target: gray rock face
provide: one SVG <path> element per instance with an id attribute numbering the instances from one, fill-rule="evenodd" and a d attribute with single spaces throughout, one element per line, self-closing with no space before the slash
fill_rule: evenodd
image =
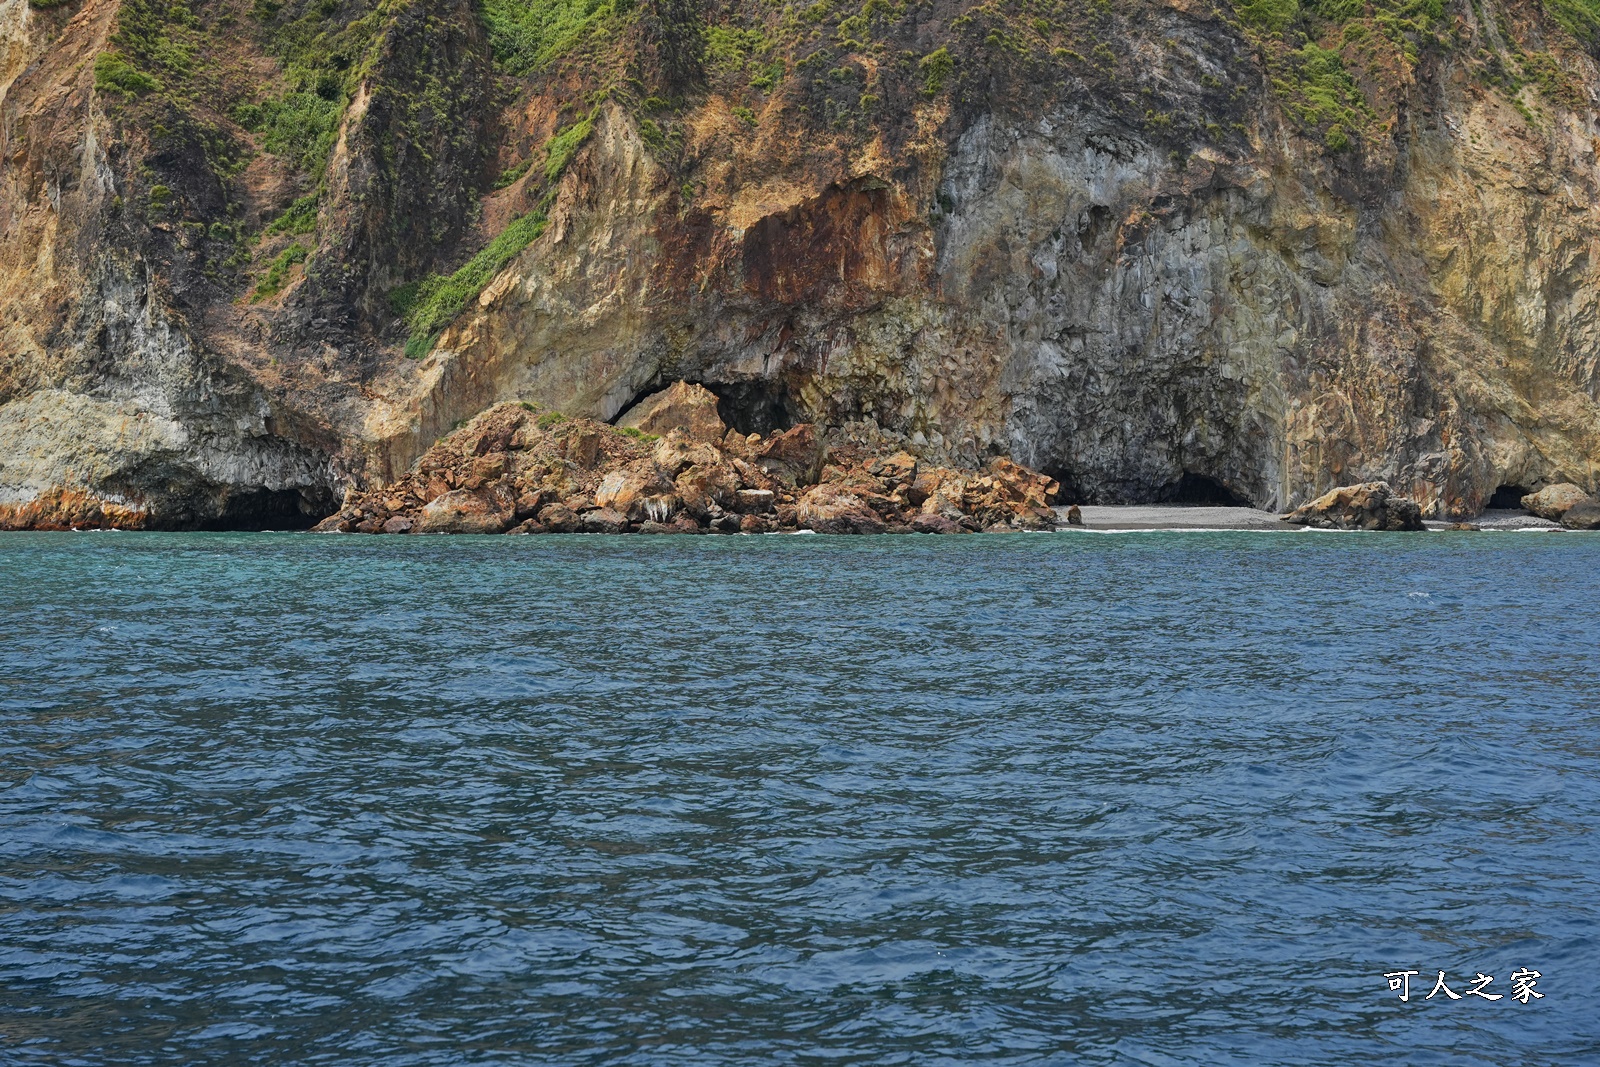
<path id="1" fill-rule="evenodd" d="M 623 115 L 609 114 L 573 179 L 584 203 L 615 205 L 613 215 L 552 213 L 560 243 L 532 247 L 443 342 L 435 358 L 483 388 L 481 368 L 500 368 L 502 392 L 604 417 L 667 369 L 738 395 L 782 396 L 798 419 L 883 426 L 923 457 L 971 466 L 1000 453 L 1061 478 L 1066 497 L 1107 503 L 1178 500 L 1193 486 L 1269 509 L 1290 508 L 1338 486 L 1383 479 L 1435 517 L 1475 515 L 1499 484 L 1600 483 L 1600 407 L 1593 367 L 1560 354 L 1600 350 L 1600 283 L 1572 276 L 1569 263 L 1502 225 L 1534 210 L 1524 193 L 1476 170 L 1483 143 L 1520 153 L 1484 116 L 1440 100 L 1478 142 L 1423 135 L 1371 198 L 1340 190 L 1326 161 L 1197 152 L 1177 168 L 1168 151 L 1087 107 L 1065 106 L 1027 121 L 981 116 L 950 145 L 928 213 L 909 189 L 875 177 L 836 185 L 749 225 L 728 257 L 708 264 L 679 301 L 652 296 L 651 285 L 686 265 L 618 260 L 617 246 L 667 247 L 664 181 Z M 1509 260 L 1542 291 L 1571 293 L 1547 335 L 1506 312 L 1524 298 L 1489 264 Z M 1550 223 L 1582 246 L 1600 239 L 1600 208 Z M 1460 232 L 1503 233 L 1506 243 L 1451 258 L 1446 249 Z M 772 264 L 800 253 L 846 265 L 834 279 Z M 851 247 L 795 249 L 803 234 L 859 234 Z M 1509 347 L 1527 355 L 1526 375 L 1507 378 L 1502 355 Z M 632 316 L 596 316 L 583 308 L 628 307 Z M 717 288 L 726 276 L 746 279 L 741 289 Z"/>
<path id="2" fill-rule="evenodd" d="M 51 379 L 0 404 L 0 527 L 110 525 L 138 528 L 306 527 L 336 506 L 334 474 L 327 455 L 274 432 L 273 409 L 259 385 L 203 350 L 157 299 L 137 268 L 104 266 L 93 281 L 93 296 L 82 301 L 82 313 L 67 333 Z"/>

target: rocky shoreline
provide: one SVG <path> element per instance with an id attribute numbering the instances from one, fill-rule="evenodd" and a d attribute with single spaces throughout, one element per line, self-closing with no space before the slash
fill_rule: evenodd
<path id="1" fill-rule="evenodd" d="M 845 534 L 912 533 L 946 534 L 1054 529 L 1062 521 L 1053 507 L 1060 489 L 1055 480 L 999 457 L 978 471 L 925 464 L 906 450 L 882 451 L 827 435 L 808 423 L 763 436 L 728 430 L 716 414 L 716 398 L 699 387 L 678 383 L 644 402 L 617 426 L 511 403 L 497 404 L 439 441 L 397 483 L 369 492 L 352 492 L 340 510 L 314 527 L 317 532 L 385 534 L 698 533 L 762 533 L 806 530 Z"/>
<path id="2" fill-rule="evenodd" d="M 640 403 L 614 425 L 511 402 L 491 407 L 435 443 L 405 476 L 389 486 L 348 494 L 340 510 L 314 526 L 315 532 L 380 534 L 727 533 L 961 534 L 1051 530 L 1072 526 L 1102 530 L 1316 528 L 1342 530 L 1411 531 L 1478 528 L 1473 523 L 1424 524 L 1419 506 L 1382 481 L 1339 487 L 1284 516 L 1245 508 L 1057 507 L 1057 481 L 1000 457 L 978 470 L 928 464 L 897 443 L 804 424 L 768 434 L 741 434 L 722 423 L 713 393 L 680 381 Z M 1553 528 L 1600 528 L 1595 501 L 1576 486 L 1551 486 L 1523 500 L 1530 521 Z"/>

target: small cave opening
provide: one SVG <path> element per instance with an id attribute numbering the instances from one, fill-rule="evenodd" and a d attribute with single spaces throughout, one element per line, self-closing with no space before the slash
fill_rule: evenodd
<path id="1" fill-rule="evenodd" d="M 245 532 L 306 530 L 339 508 L 338 498 L 330 488 L 318 486 L 299 489 L 272 490 L 263 488 L 231 493 L 224 500 L 221 514 L 195 523 L 195 529 L 214 532 L 229 531 Z"/>
<path id="2" fill-rule="evenodd" d="M 718 415 L 726 425 L 742 434 L 758 433 L 764 436 L 774 432 L 788 430 L 801 420 L 799 411 L 791 398 L 786 384 L 777 380 L 757 379 L 727 383 L 701 383 L 718 397 Z"/>
<path id="3" fill-rule="evenodd" d="M 1076 471 L 1061 465 L 1045 464 L 1039 468 L 1040 472 L 1058 483 L 1059 488 L 1055 503 L 1059 506 L 1081 505 L 1095 503 L 1085 495 L 1080 486 Z"/>
<path id="4" fill-rule="evenodd" d="M 1489 509 L 1512 510 L 1522 510 L 1521 497 L 1528 495 L 1530 491 L 1525 487 L 1517 485 L 1500 485 L 1494 491 L 1485 506 Z"/>
<path id="5" fill-rule="evenodd" d="M 1182 504 L 1229 507 L 1251 507 L 1250 501 L 1234 492 L 1221 482 L 1208 476 L 1185 472 L 1172 492 L 1169 502 Z"/>

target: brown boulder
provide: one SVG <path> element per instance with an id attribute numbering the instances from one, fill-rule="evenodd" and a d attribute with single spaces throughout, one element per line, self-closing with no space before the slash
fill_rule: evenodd
<path id="1" fill-rule="evenodd" d="M 940 514 L 930 514 L 924 513 L 912 517 L 909 525 L 911 530 L 915 533 L 947 535 L 960 534 L 963 530 L 959 522 L 955 521 Z"/>
<path id="2" fill-rule="evenodd" d="M 824 484 L 811 487 L 801 499 L 798 510 L 798 524 L 820 533 L 843 534 L 876 534 L 885 532 L 886 525 L 882 518 L 857 494 L 833 484 Z"/>
<path id="3" fill-rule="evenodd" d="M 505 475 L 507 467 L 507 455 L 503 452 L 496 452 L 476 458 L 472 465 L 472 477 L 480 480 L 480 485 L 498 480 Z"/>
<path id="4" fill-rule="evenodd" d="M 582 530 L 587 533 L 618 534 L 626 532 L 629 524 L 628 518 L 620 512 L 609 508 L 598 508 L 583 514 L 582 519 Z"/>
<path id="5" fill-rule="evenodd" d="M 515 517 L 519 522 L 535 517 L 543 503 L 543 493 L 537 490 L 529 490 L 521 493 L 517 498 L 515 508 Z"/>
<path id="6" fill-rule="evenodd" d="M 721 462 L 722 457 L 716 448 L 701 442 L 695 441 L 683 433 L 675 431 L 666 436 L 656 445 L 653 455 L 654 463 L 668 479 L 675 478 L 687 468 L 697 465 L 711 466 Z"/>
<path id="7" fill-rule="evenodd" d="M 563 442 L 562 455 L 582 469 L 592 469 L 596 464 L 600 454 L 600 433 L 596 430 L 584 427 L 577 427 L 570 431 Z"/>
<path id="8" fill-rule="evenodd" d="M 1335 529 L 1383 531 L 1424 531 L 1419 505 L 1415 502 L 1400 496 L 1385 482 L 1378 481 L 1337 488 L 1282 517 L 1283 521 L 1299 525 Z"/>
<path id="9" fill-rule="evenodd" d="M 937 515 L 958 523 L 967 515 L 959 504 L 962 498 L 959 487 L 952 487 L 949 492 L 942 488 L 928 496 L 921 504 L 921 513 L 925 515 Z"/>
<path id="10" fill-rule="evenodd" d="M 1553 521 L 1560 521 L 1569 510 L 1590 497 L 1581 487 L 1571 483 L 1559 483 L 1522 497 L 1520 502 L 1523 509 L 1541 518 Z"/>
<path id="11" fill-rule="evenodd" d="M 825 451 L 813 425 L 800 424 L 783 433 L 775 434 L 754 450 L 753 461 L 767 474 L 787 484 L 797 486 L 814 484 L 821 472 Z"/>
<path id="12" fill-rule="evenodd" d="M 382 533 L 394 535 L 410 533 L 414 525 L 413 519 L 402 516 L 395 516 L 387 520 L 382 527 Z"/>
<path id="13" fill-rule="evenodd" d="M 677 508 L 677 501 L 673 494 L 673 484 L 662 476 L 652 461 L 645 460 L 606 474 L 595 491 L 594 500 L 599 507 L 613 509 L 625 515 L 630 521 L 639 522 L 648 518 L 660 522 L 669 517 Z"/>
<path id="14" fill-rule="evenodd" d="M 776 498 L 775 493 L 765 489 L 744 489 L 737 491 L 734 505 L 736 510 L 746 515 L 757 515 L 767 513 L 773 510 Z"/>
<path id="15" fill-rule="evenodd" d="M 1047 531 L 1056 529 L 1060 518 L 1052 508 L 1043 505 L 1026 507 L 1013 516 L 1011 523 L 1019 529 L 1033 531 Z"/>
<path id="16" fill-rule="evenodd" d="M 681 380 L 637 403 L 616 422 L 619 427 L 639 430 L 644 433 L 663 436 L 674 430 L 679 430 L 691 439 L 713 443 L 722 442 L 727 428 L 718 414 L 718 398 L 701 385 L 687 383 Z"/>
<path id="17" fill-rule="evenodd" d="M 698 519 L 709 515 L 713 506 L 720 507 L 730 506 L 735 499 L 739 484 L 736 474 L 730 469 L 720 464 L 701 464 L 697 463 L 678 476 L 675 483 L 676 495 L 682 501 L 683 509 Z"/>
<path id="18" fill-rule="evenodd" d="M 546 506 L 538 512 L 537 523 L 552 533 L 574 533 L 582 530 L 582 523 L 578 515 L 570 508 L 563 504 L 558 503 Z"/>
<path id="19" fill-rule="evenodd" d="M 430 502 L 421 509 L 414 531 L 418 533 L 492 534 L 503 532 L 511 523 L 514 516 L 513 509 L 501 506 L 500 500 L 492 495 L 462 489 L 451 491 Z"/>
<path id="20" fill-rule="evenodd" d="M 874 461 L 868 466 L 868 472 L 883 481 L 886 485 L 897 487 L 901 486 L 910 487 L 915 483 L 919 469 L 918 460 L 909 453 L 902 450 L 891 455 Z"/>
<path id="21" fill-rule="evenodd" d="M 1600 530 L 1600 497 L 1593 497 L 1585 500 L 1571 507 L 1562 515 L 1561 524 L 1569 529 L 1582 530 Z"/>
<path id="22" fill-rule="evenodd" d="M 1059 491 L 1059 484 L 1054 480 L 1004 458 L 994 458 L 984 472 L 967 480 L 962 501 L 963 509 L 985 526 L 1001 523 L 1021 524 L 1031 528 L 1039 528 L 1040 513 L 1048 508 Z M 1052 529 L 1055 523 L 1053 517 L 1047 525 Z"/>

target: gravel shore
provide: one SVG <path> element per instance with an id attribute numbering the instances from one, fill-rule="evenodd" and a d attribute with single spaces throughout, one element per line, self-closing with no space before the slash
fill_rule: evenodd
<path id="1" fill-rule="evenodd" d="M 1175 530 L 1242 530 L 1296 532 L 1307 528 L 1283 522 L 1277 513 L 1244 507 L 1162 504 L 1158 505 L 1082 505 L 1083 527 L 1066 525 L 1066 508 L 1056 508 L 1062 519 L 1061 530 L 1095 532 Z M 1518 511 L 1487 511 L 1472 522 L 1483 530 L 1504 531 L 1539 530 L 1560 530 L 1559 524 Z M 1435 530 L 1448 530 L 1452 523 L 1428 521 L 1428 528 Z"/>

